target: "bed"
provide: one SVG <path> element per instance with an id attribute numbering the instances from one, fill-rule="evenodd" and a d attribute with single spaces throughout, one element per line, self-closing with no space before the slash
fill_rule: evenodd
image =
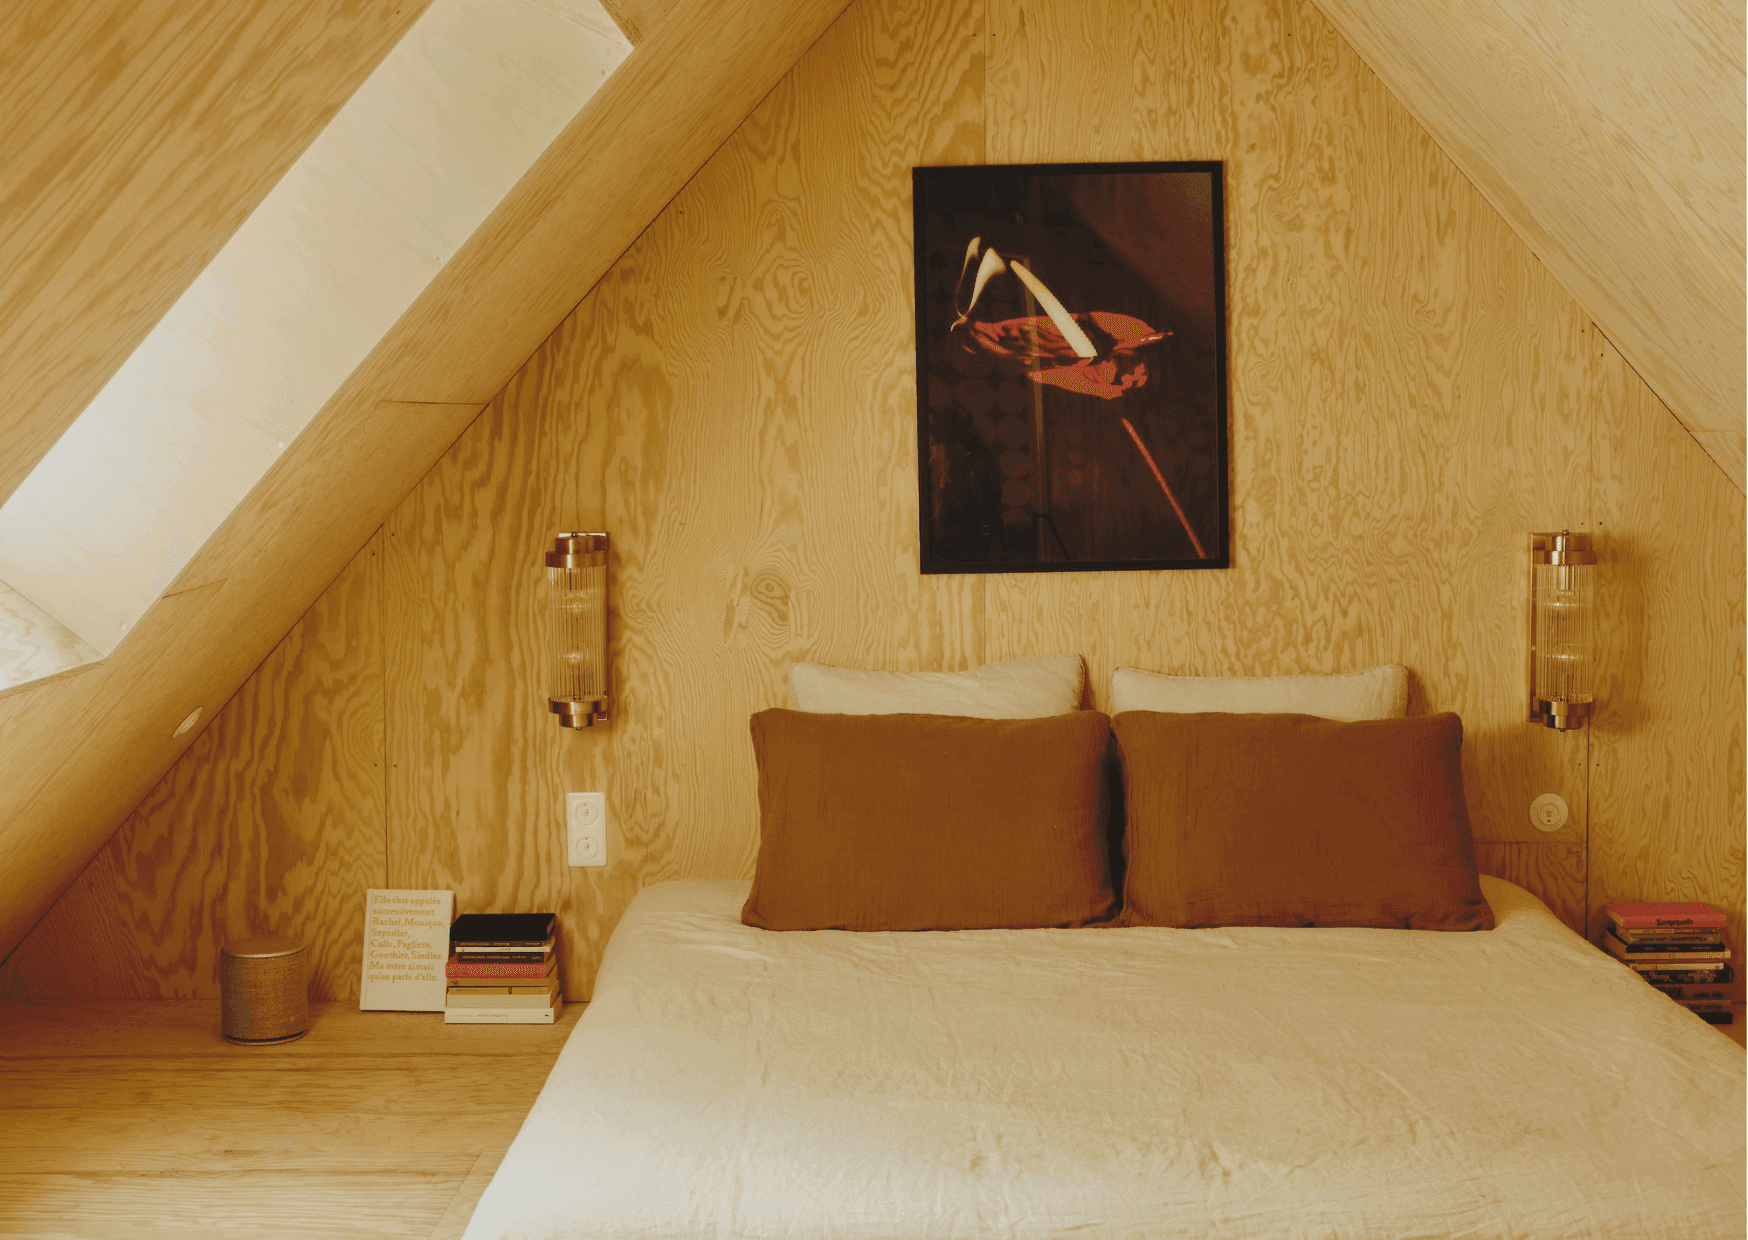
<path id="1" fill-rule="evenodd" d="M 1480 880 L 1497 927 L 1479 934 L 1359 928 L 1131 928 L 775 933 L 740 924 L 747 882 L 669 881 L 641 892 L 612 936 L 589 1007 L 473 1217 L 466 1240 L 973 1237 L 1262 1237 L 1738 1240 L 1744 1233 L 1744 1058 L 1737 1046 L 1568 931 L 1532 894 L 1498 878 Z"/>

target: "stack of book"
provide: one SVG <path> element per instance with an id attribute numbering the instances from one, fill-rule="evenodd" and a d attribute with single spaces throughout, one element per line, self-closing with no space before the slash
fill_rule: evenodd
<path id="1" fill-rule="evenodd" d="M 1605 906 L 1609 924 L 1603 938 L 1603 947 L 1659 990 L 1712 1024 L 1731 1024 L 1731 1006 L 1741 995 L 1723 933 L 1726 918 L 1718 910 L 1704 903 L 1630 903 Z"/>
<path id="2" fill-rule="evenodd" d="M 451 952 L 447 967 L 446 1023 L 553 1023 L 563 999 L 555 949 L 556 918 L 552 913 L 530 914 L 462 914 L 451 926 Z"/>

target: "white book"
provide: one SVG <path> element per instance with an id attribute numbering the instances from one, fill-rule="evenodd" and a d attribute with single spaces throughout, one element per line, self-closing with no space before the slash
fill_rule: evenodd
<path id="1" fill-rule="evenodd" d="M 542 1008 L 445 1008 L 444 1019 L 446 1024 L 553 1024 L 560 1007 L 555 1006 Z"/>

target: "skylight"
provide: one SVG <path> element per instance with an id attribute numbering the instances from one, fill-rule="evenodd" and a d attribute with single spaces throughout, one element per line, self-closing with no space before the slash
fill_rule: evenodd
<path id="1" fill-rule="evenodd" d="M 631 49 L 596 0 L 436 0 L 0 509 L 0 690 L 108 654 L 408 307 Z"/>

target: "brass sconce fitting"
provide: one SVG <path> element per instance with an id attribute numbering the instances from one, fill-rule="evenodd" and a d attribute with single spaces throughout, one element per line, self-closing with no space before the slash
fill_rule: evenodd
<path id="1" fill-rule="evenodd" d="M 560 533 L 545 558 L 548 582 L 551 652 L 552 658 L 549 709 L 564 727 L 581 729 L 609 719 L 606 633 L 608 537 L 605 533 L 566 533 Z"/>
<path id="2" fill-rule="evenodd" d="M 1529 719 L 1561 732 L 1580 729 L 1591 715 L 1595 704 L 1595 619 L 1597 561 L 1588 535 L 1565 532 L 1531 534 Z"/>

